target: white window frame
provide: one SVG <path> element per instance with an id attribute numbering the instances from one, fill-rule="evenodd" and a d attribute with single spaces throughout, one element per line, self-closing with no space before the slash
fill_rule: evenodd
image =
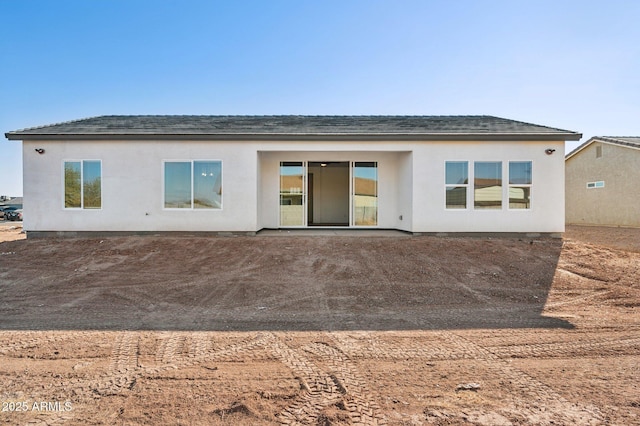
<path id="1" fill-rule="evenodd" d="M 62 209 L 66 211 L 100 211 L 103 207 L 103 179 L 104 171 L 101 159 L 88 159 L 63 159 L 62 162 L 61 184 L 62 190 Z M 100 163 L 100 207 L 96 208 L 92 207 L 87 209 L 84 205 L 84 162 L 96 162 Z M 80 165 L 80 207 L 66 207 L 66 194 L 65 167 L 66 163 L 74 163 L 79 161 Z"/>
<path id="2" fill-rule="evenodd" d="M 304 228 L 308 226 L 307 220 L 308 220 L 307 204 L 308 190 L 308 161 L 288 160 L 283 160 L 278 162 L 278 228 Z M 303 192 L 302 196 L 303 210 L 303 221 L 302 225 L 282 225 L 282 211 L 280 201 L 281 180 L 282 178 L 281 171 L 282 163 L 288 163 L 286 162 L 301 163 L 301 167 L 303 168 Z"/>
<path id="3" fill-rule="evenodd" d="M 505 167 L 509 160 L 501 160 L 482 159 L 478 160 L 469 161 L 472 166 L 473 172 L 470 172 L 470 183 L 473 178 L 473 184 L 470 196 L 471 205 L 468 207 L 475 212 L 496 212 L 505 210 L 505 198 L 506 196 L 508 201 L 508 194 L 505 183 Z M 500 163 L 501 176 L 500 180 L 501 188 L 501 204 L 499 208 L 481 208 L 475 206 L 476 198 L 476 193 L 475 195 L 476 187 L 475 183 L 476 173 L 476 163 Z M 508 167 L 506 171 L 508 174 Z"/>
<path id="4" fill-rule="evenodd" d="M 161 209 L 167 211 L 192 211 L 215 212 L 222 211 L 224 206 L 224 165 L 222 159 L 162 159 L 161 172 L 162 180 Z M 220 162 L 220 175 L 222 192 L 220 199 L 220 208 L 194 208 L 194 162 Z M 188 208 L 165 207 L 165 163 L 190 163 L 191 165 L 190 185 L 191 195 L 191 201 L 190 199 L 191 206 Z"/>
<path id="5" fill-rule="evenodd" d="M 462 211 L 466 211 L 470 210 L 473 200 L 470 195 L 471 191 L 470 192 L 472 177 L 472 171 L 470 165 L 471 162 L 468 160 L 445 160 L 444 165 L 444 181 L 445 185 L 444 200 L 444 207 L 445 211 L 449 212 Z M 447 184 L 446 181 L 447 163 L 467 163 L 467 184 Z M 447 189 L 456 187 L 465 187 L 466 189 L 465 208 L 451 208 L 447 207 Z"/>
<path id="6" fill-rule="evenodd" d="M 534 164 L 533 160 L 508 160 L 506 167 L 506 174 L 507 192 L 506 196 L 507 204 L 507 209 L 510 211 L 531 211 L 533 208 L 533 190 L 534 174 L 533 170 L 534 168 Z M 526 162 L 531 163 L 531 184 L 510 184 L 510 163 L 524 163 Z M 510 207 L 510 187 L 528 187 L 530 190 L 529 203 L 529 207 L 520 209 Z"/>
<path id="7" fill-rule="evenodd" d="M 349 203 L 349 228 L 378 228 L 380 223 L 379 216 L 380 211 L 379 194 L 379 163 L 377 160 L 373 161 L 365 161 L 360 160 L 356 161 L 349 161 L 349 192 L 350 196 Z M 354 170 L 357 163 L 374 163 L 376 176 L 375 186 L 376 208 L 376 225 L 356 225 L 355 220 L 355 190 L 355 177 Z"/>
<path id="8" fill-rule="evenodd" d="M 587 182 L 586 187 L 588 189 L 597 189 L 604 188 L 605 186 L 605 181 L 594 181 L 590 182 Z"/>

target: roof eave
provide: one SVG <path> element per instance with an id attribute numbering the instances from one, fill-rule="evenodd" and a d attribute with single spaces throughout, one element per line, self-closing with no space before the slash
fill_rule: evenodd
<path id="1" fill-rule="evenodd" d="M 179 134 L 157 134 L 153 133 L 145 134 L 119 133 L 88 133 L 84 134 L 76 133 L 71 134 L 61 133 L 32 133 L 10 132 L 5 133 L 5 137 L 10 140 L 34 141 L 85 140 L 211 140 L 250 141 L 254 140 L 277 141 L 384 141 L 431 141 L 450 140 L 471 141 L 475 140 L 487 141 L 576 141 L 581 139 L 582 135 L 578 133 L 471 133 L 431 133 L 427 134 L 413 133 L 386 133 L 382 134 L 370 133 L 355 134 L 351 133 L 326 133 L 320 134 L 298 133 L 272 134 L 262 133 L 226 134 L 222 133 L 210 134 L 195 134 L 191 133 Z"/>

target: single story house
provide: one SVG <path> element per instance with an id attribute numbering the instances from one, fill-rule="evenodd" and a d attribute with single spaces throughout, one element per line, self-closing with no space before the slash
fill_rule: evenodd
<path id="1" fill-rule="evenodd" d="M 5 133 L 9 140 L 23 140 L 25 229 L 28 236 L 89 232 L 238 232 L 251 234 L 263 229 L 328 227 L 368 229 L 394 229 L 415 233 L 529 233 L 556 234 L 564 231 L 564 143 L 581 139 L 580 133 L 490 116 L 101 116 Z"/>
<path id="2" fill-rule="evenodd" d="M 566 177 L 566 220 L 567 224 L 618 226 L 627 227 L 640 227 L 640 137 L 593 137 L 568 154 L 565 159 Z"/>

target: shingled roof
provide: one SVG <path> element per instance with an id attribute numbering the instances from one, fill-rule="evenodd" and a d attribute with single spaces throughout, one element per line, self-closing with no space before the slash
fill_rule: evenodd
<path id="1" fill-rule="evenodd" d="M 336 140 L 341 139 L 390 140 L 579 140 L 582 135 L 575 132 L 491 116 L 305 116 L 293 115 L 271 116 L 220 116 L 138 115 L 124 116 L 113 115 L 89 118 L 8 132 L 4 135 L 11 140 L 163 139 L 236 139 Z"/>
<path id="2" fill-rule="evenodd" d="M 615 136 L 597 136 L 591 138 L 582 144 L 566 155 L 565 160 L 570 158 L 588 146 L 595 142 L 598 142 L 611 144 L 633 148 L 640 149 L 640 137 L 626 136 L 619 137 Z"/>

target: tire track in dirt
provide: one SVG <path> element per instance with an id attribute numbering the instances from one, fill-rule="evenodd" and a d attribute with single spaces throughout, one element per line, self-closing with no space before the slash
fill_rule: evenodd
<path id="1" fill-rule="evenodd" d="M 324 408 L 336 403 L 341 399 L 344 389 L 339 389 L 332 377 L 321 370 L 303 354 L 291 348 L 274 335 L 270 334 L 269 348 L 275 357 L 292 370 L 300 384 L 303 391 L 294 401 L 277 416 L 281 424 L 316 424 L 320 414 Z"/>
<path id="2" fill-rule="evenodd" d="M 395 342 L 391 344 L 380 340 L 378 336 L 367 335 L 366 341 L 359 340 L 346 333 L 335 333 L 331 335 L 340 345 L 342 349 L 349 357 L 367 359 L 396 359 L 401 360 L 409 358 L 414 359 L 416 358 L 428 360 L 444 360 L 471 359 L 471 354 L 457 353 L 445 346 L 445 342 L 441 339 L 434 339 L 426 345 L 424 341 L 418 341 L 414 339 L 410 339 L 401 343 Z"/>
<path id="3" fill-rule="evenodd" d="M 177 332 L 162 332 L 155 338 L 159 340 L 153 365 L 139 365 L 139 344 L 140 332 L 127 331 L 117 335 L 114 342 L 111 357 L 111 361 L 106 376 L 101 378 L 91 387 L 96 394 L 100 396 L 118 395 L 127 390 L 132 390 L 138 378 L 143 376 L 152 378 L 163 372 L 188 367 L 209 361 L 239 361 L 251 358 L 255 359 L 268 357 L 266 353 L 260 349 L 267 344 L 267 338 L 262 334 L 251 335 L 239 342 L 230 344 L 222 348 L 211 348 L 210 337 L 205 333 Z"/>
<path id="4" fill-rule="evenodd" d="M 586 342 L 564 342 L 536 344 L 521 344 L 516 346 L 502 347 L 492 347 L 491 351 L 497 358 L 531 358 L 570 357 L 578 355 L 587 355 L 591 352 L 596 350 L 598 354 L 609 353 L 607 356 L 619 354 L 624 355 L 628 353 L 621 353 L 621 349 L 628 349 L 629 353 L 640 353 L 640 337 L 634 336 L 630 336 L 611 340 Z"/>
<path id="5" fill-rule="evenodd" d="M 270 343 L 270 336 L 263 333 L 257 333 L 257 334 L 247 338 L 238 343 L 234 343 L 227 345 L 223 348 L 218 349 L 214 352 L 208 353 L 205 359 L 215 361 L 241 361 L 248 358 L 255 359 L 261 359 L 267 357 L 267 353 L 264 351 L 265 347 Z M 261 351 L 255 351 L 259 349 Z"/>
<path id="6" fill-rule="evenodd" d="M 617 281 L 608 277 L 601 277 L 596 274 L 593 269 L 588 267 L 584 265 L 576 264 L 565 264 L 557 268 L 557 271 L 566 274 L 571 277 L 574 277 L 580 280 L 593 281 L 600 283 L 609 283 Z"/>
<path id="7" fill-rule="evenodd" d="M 508 386 L 514 389 L 512 405 L 513 408 L 504 410 L 513 417 L 526 416 L 525 421 L 531 424 L 570 424 L 593 425 L 599 424 L 606 421 L 598 408 L 594 406 L 575 403 L 571 402 L 556 392 L 549 386 L 541 382 L 524 372 L 514 367 L 494 354 L 489 350 L 468 339 L 450 332 L 436 332 L 447 341 L 454 350 L 473 355 L 474 359 L 486 363 L 487 368 L 503 381 Z"/>
<path id="8" fill-rule="evenodd" d="M 109 371 L 116 374 L 121 373 L 126 373 L 130 371 L 133 371 L 138 368 L 138 360 L 139 338 L 138 333 L 130 331 L 125 331 L 117 335 L 115 340 Z"/>
<path id="9" fill-rule="evenodd" d="M 346 354 L 339 350 L 330 346 L 325 343 L 314 343 L 304 347 L 305 351 L 321 356 L 323 361 L 329 364 L 331 371 L 331 377 L 343 395 L 344 405 L 349 412 L 349 416 L 353 424 L 372 425 L 382 425 L 386 423 L 380 411 L 380 407 L 374 402 L 370 396 L 371 392 L 367 387 L 364 380 Z"/>
<path id="10" fill-rule="evenodd" d="M 565 242 L 565 249 L 563 255 L 560 259 L 557 269 L 571 277 L 581 280 L 593 281 L 598 284 L 613 284 L 618 283 L 633 284 L 633 280 L 629 281 L 629 277 L 636 277 L 640 271 L 637 253 L 612 246 L 608 247 L 570 240 Z"/>
<path id="11" fill-rule="evenodd" d="M 346 348 L 346 352 L 365 358 L 378 356 L 383 358 L 388 350 L 392 357 L 396 357 L 439 360 L 444 359 L 461 360 L 470 359 L 484 363 L 489 370 L 507 386 L 513 389 L 511 409 L 502 410 L 502 414 L 498 413 L 482 413 L 489 418 L 497 418 L 506 415 L 511 418 L 525 417 L 525 422 L 533 424 L 599 424 L 605 421 L 598 407 L 571 402 L 552 389 L 552 388 L 513 366 L 498 353 L 494 354 L 491 350 L 453 332 L 445 331 L 435 331 L 428 333 L 431 340 L 428 345 L 437 344 L 441 352 L 435 352 L 420 348 L 420 343 L 406 342 L 392 349 L 382 342 L 376 342 L 376 337 L 368 338 L 368 343 L 344 334 L 335 334 L 335 338 Z M 620 343 L 634 345 L 638 342 L 634 337 Z M 571 348 L 573 344 L 567 343 L 564 348 Z M 557 345 L 556 352 L 563 345 Z"/>
<path id="12" fill-rule="evenodd" d="M 365 342 L 344 333 L 337 333 L 331 337 L 339 342 L 348 356 L 365 359 L 398 359 L 417 358 L 429 361 L 448 360 L 476 359 L 476 355 L 472 352 L 455 352 L 443 341 L 439 339 L 432 339 L 428 341 L 411 339 L 401 342 L 396 341 L 392 344 L 382 341 L 377 336 L 369 336 Z M 623 349 L 627 349 L 627 353 L 635 350 L 640 351 L 640 337 L 636 334 L 626 335 L 613 339 L 574 342 L 570 340 L 562 342 L 544 343 L 529 343 L 504 346 L 488 346 L 491 353 L 498 358 L 553 357 L 568 357 L 585 354 L 597 349 L 598 353 L 607 352 L 617 355 Z"/>
<path id="13" fill-rule="evenodd" d="M 11 357 L 16 352 L 32 349 L 41 349 L 52 345 L 67 344 L 76 341 L 84 342 L 96 340 L 96 332 L 64 331 L 22 331 L 18 332 L 2 331 L 3 340 L 10 340 L 10 342 L 2 342 L 0 349 L 0 354 Z M 86 380 L 75 378 L 68 378 L 64 384 L 60 383 L 49 388 L 44 391 L 39 389 L 31 391 L 31 397 L 35 400 L 47 401 L 51 399 L 51 392 L 55 392 L 63 396 L 64 401 L 78 401 L 73 397 L 79 395 L 78 390 L 82 390 L 86 384 Z M 67 424 L 74 419 L 74 411 L 43 411 L 27 422 L 31 425 L 45 426 Z M 48 395 L 41 394 L 46 391 Z"/>
<path id="14" fill-rule="evenodd" d="M 146 366 L 140 369 L 140 375 L 156 375 L 161 372 L 174 369 L 185 368 L 205 362 L 214 361 L 226 362 L 240 361 L 248 359 L 263 359 L 268 357 L 263 347 L 269 342 L 264 334 L 260 333 L 249 336 L 236 343 L 232 343 L 221 348 L 212 347 L 210 339 L 207 333 L 179 332 L 169 332 L 167 336 L 162 336 L 162 341 L 158 346 L 158 352 L 155 359 L 161 365 Z M 179 352 L 179 348 L 183 348 L 183 352 Z"/>
<path id="15" fill-rule="evenodd" d="M 184 343 L 186 339 L 186 335 L 177 333 L 167 332 L 163 332 L 159 337 L 160 341 L 155 359 L 157 363 L 172 364 L 178 360 L 178 350 Z"/>
<path id="16" fill-rule="evenodd" d="M 124 388 L 131 390 L 135 385 L 136 379 L 139 373 L 138 357 L 139 349 L 139 335 L 137 332 L 125 331 L 116 336 L 111 356 L 111 362 L 108 369 L 106 377 L 102 378 L 94 387 L 94 392 L 101 396 L 114 395 L 120 394 Z"/>
<path id="17" fill-rule="evenodd" d="M 354 365 L 349 360 L 346 354 L 335 348 L 325 343 L 313 343 L 297 349 L 292 348 L 272 334 L 269 347 L 272 352 L 281 362 L 292 370 L 300 384 L 303 392 L 286 408 L 277 417 L 281 424 L 317 424 L 324 409 L 332 405 L 346 410 L 352 424 L 365 425 L 384 425 L 386 422 L 380 412 L 380 407 L 369 397 L 370 393 Z M 321 368 L 306 356 L 303 351 L 319 357 L 322 362 L 328 364 L 329 368 L 328 372 Z"/>
<path id="18" fill-rule="evenodd" d="M 588 291 L 588 294 L 583 294 L 578 296 L 570 297 L 566 296 L 561 298 L 564 300 L 553 302 L 549 302 L 545 305 L 545 309 L 552 309 L 557 307 L 562 306 L 572 305 L 578 303 L 582 303 L 588 300 L 592 299 L 596 299 L 611 293 L 611 290 L 607 289 L 608 290 L 592 291 Z M 557 292 L 561 292 L 563 290 L 556 290 Z"/>
<path id="19" fill-rule="evenodd" d="M 189 354 L 189 358 L 194 358 L 195 360 L 206 359 L 207 355 L 211 348 L 211 342 L 205 333 L 191 332 L 190 334 L 191 338 Z"/>
<path id="20" fill-rule="evenodd" d="M 67 342 L 71 340 L 79 340 L 93 337 L 93 332 L 81 332 L 77 331 L 73 332 L 60 331 L 58 332 L 36 331 L 3 331 L 2 334 L 8 341 L 0 343 L 0 354 L 6 355 L 12 352 L 22 351 L 26 349 L 35 348 L 48 344 L 60 342 Z"/>

